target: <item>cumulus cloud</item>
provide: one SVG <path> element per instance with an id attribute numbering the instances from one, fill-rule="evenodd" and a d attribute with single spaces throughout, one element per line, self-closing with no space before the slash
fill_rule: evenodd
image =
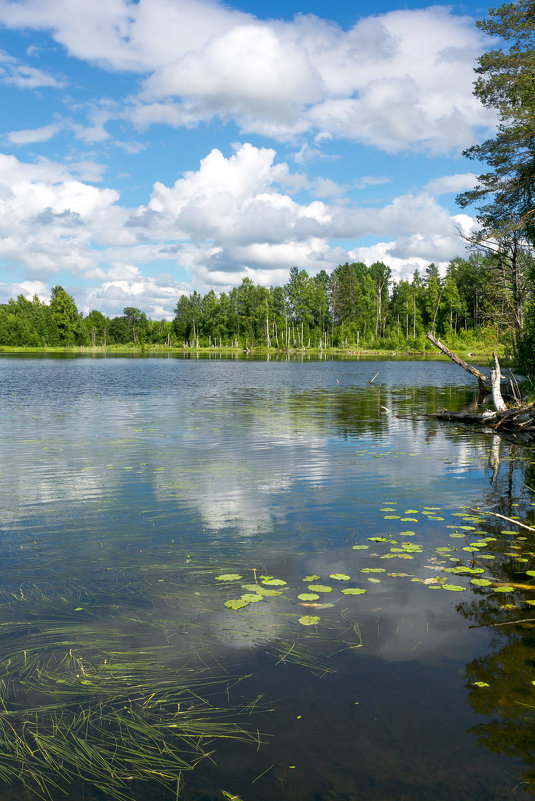
<path id="1" fill-rule="evenodd" d="M 85 311 L 95 307 L 118 314 L 124 306 L 134 305 L 157 317 L 171 316 L 178 295 L 194 286 L 202 291 L 214 287 L 227 290 L 247 276 L 261 285 L 280 285 L 286 281 L 289 267 L 295 265 L 313 274 L 348 260 L 375 261 L 378 257 L 390 264 L 399 275 L 433 261 L 444 263 L 461 250 L 457 227 L 468 233 L 474 221 L 466 215 L 451 216 L 429 192 L 399 196 L 381 208 L 350 205 L 347 200 L 298 202 L 283 187 L 292 180 L 289 165 L 277 161 L 275 150 L 244 143 L 227 156 L 215 148 L 201 161 L 197 170 L 186 173 L 171 185 L 156 182 L 146 203 L 135 208 L 124 207 L 116 190 L 87 184 L 64 165 L 44 160 L 34 165 L 17 160 L 14 156 L 0 156 L 0 257 L 25 269 L 27 280 L 41 280 L 67 270 L 93 284 L 91 289 L 80 293 L 80 303 Z M 383 242 L 368 250 L 357 247 L 359 238 L 372 236 Z M 166 264 L 156 276 L 143 276 L 142 267 L 150 264 L 152 274 L 160 263 Z M 181 272 L 180 279 L 168 274 L 170 262 Z M 343 239 L 351 250 L 332 243 Z"/>
<path id="2" fill-rule="evenodd" d="M 336 136 L 360 142 L 395 153 L 408 148 L 436 153 L 461 149 L 495 124 L 494 112 L 484 109 L 472 94 L 472 67 L 486 42 L 469 17 L 454 15 L 449 7 L 400 10 L 362 19 L 347 31 L 316 16 L 302 15 L 289 22 L 262 20 L 208 0 L 110 0 L 95 0 L 91 4 L 78 0 L 0 0 L 0 22 L 11 28 L 31 28 L 49 31 L 72 55 L 111 69 L 130 70 L 145 77 L 142 91 L 130 100 L 127 115 L 134 124 L 142 127 L 161 121 L 174 126 L 192 126 L 211 119 L 235 120 L 243 132 L 254 132 L 285 140 L 300 135 Z M 318 140 L 301 155 L 302 159 L 318 151 Z M 103 135 L 103 127 L 95 126 L 93 135 Z"/>
<path id="3" fill-rule="evenodd" d="M 161 273 L 153 277 L 143 276 L 137 265 L 119 264 L 108 269 L 101 284 L 87 291 L 79 293 L 79 306 L 86 314 L 92 309 L 97 309 L 112 316 L 121 314 L 124 307 L 133 306 L 142 309 L 150 319 L 173 319 L 172 311 L 180 295 L 189 293 L 188 285 L 175 279 L 170 275 Z"/>

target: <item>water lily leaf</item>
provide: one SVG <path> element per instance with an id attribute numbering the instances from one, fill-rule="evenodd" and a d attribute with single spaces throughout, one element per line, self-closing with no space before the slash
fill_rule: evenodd
<path id="1" fill-rule="evenodd" d="M 385 512 L 395 512 L 396 510 L 395 508 L 385 507 L 383 508 L 381 508 L 380 511 Z"/>
<path id="2" fill-rule="evenodd" d="M 262 596 L 266 597 L 270 597 L 281 596 L 282 592 L 280 591 L 263 588 L 263 587 L 258 589 L 258 591 Z"/>
<path id="3" fill-rule="evenodd" d="M 321 578 L 320 577 L 320 576 L 313 574 L 315 575 L 310 575 L 303 578 L 302 581 L 306 582 L 315 581 Z"/>
<path id="4" fill-rule="evenodd" d="M 489 586 L 493 583 L 490 580 L 486 579 L 478 578 L 474 578 L 476 579 L 471 579 L 471 583 L 477 586 Z"/>
<path id="5" fill-rule="evenodd" d="M 381 580 L 376 578 L 371 577 L 367 579 L 369 580 L 367 581 L 374 583 L 381 583 Z"/>
<path id="6" fill-rule="evenodd" d="M 369 546 L 367 545 L 355 545 L 351 547 L 355 550 L 360 550 L 369 549 Z"/>
<path id="7" fill-rule="evenodd" d="M 340 573 L 336 573 L 334 574 L 330 574 L 330 578 L 343 581 L 350 580 L 351 577 L 349 575 Z"/>
<path id="8" fill-rule="evenodd" d="M 308 589 L 312 592 L 323 593 L 332 591 L 332 587 L 321 585 L 311 584 L 313 585 L 309 585 Z"/>
<path id="9" fill-rule="evenodd" d="M 418 510 L 412 509 L 406 509 L 405 512 L 405 514 L 418 514 L 419 512 Z"/>
<path id="10" fill-rule="evenodd" d="M 406 530 L 408 531 L 404 531 L 400 532 L 399 536 L 403 537 L 410 536 L 415 536 L 416 534 L 415 532 L 411 530 Z"/>
<path id="11" fill-rule="evenodd" d="M 451 591 L 457 591 L 455 592 L 464 591 L 465 588 L 459 585 L 449 584 L 446 583 L 441 585 L 443 589 Z"/>
<path id="12" fill-rule="evenodd" d="M 535 606 L 535 599 L 525 600 L 526 604 L 527 604 L 531 606 Z"/>
<path id="13" fill-rule="evenodd" d="M 417 518 L 409 517 L 402 517 L 400 518 L 401 522 L 418 522 L 418 520 Z"/>
<path id="14" fill-rule="evenodd" d="M 526 575 L 535 577 L 535 570 L 527 570 L 526 573 Z"/>
<path id="15" fill-rule="evenodd" d="M 384 518 L 385 520 L 400 519 L 400 515 L 393 515 L 389 514 L 391 515 L 385 515 Z"/>
<path id="16" fill-rule="evenodd" d="M 366 593 L 366 589 L 356 588 L 344 588 L 341 592 L 346 595 L 358 595 Z"/>
<path id="17" fill-rule="evenodd" d="M 228 573 L 230 574 L 222 574 L 218 576 L 216 576 L 216 580 L 226 582 L 239 580 L 243 577 L 242 576 L 238 574 L 234 574 Z"/>
<path id="18" fill-rule="evenodd" d="M 320 622 L 320 617 L 318 616 L 307 615 L 299 618 L 298 621 L 301 625 L 308 626 L 315 625 Z"/>
<path id="19" fill-rule="evenodd" d="M 249 593 L 241 596 L 242 600 L 243 600 L 247 603 L 255 603 L 260 601 L 263 600 L 263 596 L 259 594 Z"/>
<path id="20" fill-rule="evenodd" d="M 489 683 L 481 681 L 477 681 L 472 683 L 474 684 L 472 685 L 483 688 L 484 687 L 488 687 L 490 686 Z"/>
<path id="21" fill-rule="evenodd" d="M 493 586 L 492 589 L 496 592 L 514 592 L 515 588 L 509 585 L 500 585 L 498 586 Z"/>
<path id="22" fill-rule="evenodd" d="M 302 593 L 298 595 L 298 599 L 304 601 L 313 601 L 317 600 L 320 596 L 316 593 Z"/>
<path id="23" fill-rule="evenodd" d="M 254 584 L 242 584 L 242 588 L 252 593 L 261 595 L 266 596 L 280 595 L 283 594 L 279 591 L 271 590 L 263 586 L 258 585 Z"/>
<path id="24" fill-rule="evenodd" d="M 225 607 L 236 610 L 240 609 L 248 605 L 248 601 L 241 599 L 233 599 L 225 602 Z"/>
<path id="25" fill-rule="evenodd" d="M 388 538 L 381 536 L 375 536 L 377 537 L 372 537 L 366 538 L 369 540 L 367 541 L 378 542 L 388 542 Z"/>
<path id="26" fill-rule="evenodd" d="M 360 569 L 360 572 L 365 573 L 381 573 L 386 572 L 385 569 L 381 568 L 364 568 Z"/>
<path id="27" fill-rule="evenodd" d="M 428 515 L 427 518 L 429 520 L 444 521 L 445 518 L 444 518 L 440 516 L 432 515 Z"/>
<path id="28" fill-rule="evenodd" d="M 262 583 L 265 585 L 274 586 L 282 586 L 287 584 L 287 582 L 281 579 L 273 578 L 265 578 Z"/>

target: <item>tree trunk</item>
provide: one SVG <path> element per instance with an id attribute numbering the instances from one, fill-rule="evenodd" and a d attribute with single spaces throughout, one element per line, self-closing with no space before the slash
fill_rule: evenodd
<path id="1" fill-rule="evenodd" d="M 488 392 L 488 386 L 484 383 L 488 381 L 488 377 L 482 372 L 468 363 L 452 352 L 429 331 L 426 336 L 429 341 L 457 364 L 478 379 L 479 387 L 482 392 Z"/>
<path id="2" fill-rule="evenodd" d="M 501 390 L 501 374 L 499 362 L 496 353 L 493 353 L 494 367 L 491 371 L 491 388 L 494 405 L 497 412 L 501 412 L 506 411 L 507 407 L 502 397 Z"/>

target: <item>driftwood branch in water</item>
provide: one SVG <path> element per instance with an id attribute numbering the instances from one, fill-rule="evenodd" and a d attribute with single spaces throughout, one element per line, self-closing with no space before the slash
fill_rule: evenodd
<path id="1" fill-rule="evenodd" d="M 491 387 L 493 402 L 497 412 L 501 412 L 506 411 L 507 407 L 503 399 L 501 392 L 501 376 L 500 365 L 496 353 L 493 351 L 493 358 L 494 366 L 491 372 Z"/>
<path id="2" fill-rule="evenodd" d="M 482 427 L 499 433 L 504 432 L 513 432 L 518 434 L 526 441 L 531 441 L 535 436 L 535 404 L 514 409 L 507 409 L 501 412 L 486 411 L 479 413 L 470 414 L 463 412 L 450 412 L 446 410 L 435 413 L 433 417 L 444 420 Z"/>
<path id="3" fill-rule="evenodd" d="M 480 426 L 497 431 L 512 432 L 520 434 L 524 440 L 532 440 L 535 436 L 535 404 L 518 406 L 512 409 L 507 408 L 501 393 L 501 374 L 499 362 L 497 356 L 493 353 L 494 366 L 491 372 L 491 387 L 495 411 L 485 410 L 479 413 L 455 412 L 444 411 L 435 413 L 434 418 Z M 480 391 L 488 392 L 487 387 L 484 382 L 489 378 L 479 370 L 466 362 L 451 351 L 430 332 L 426 336 L 435 346 L 456 363 L 478 379 Z"/>
<path id="4" fill-rule="evenodd" d="M 430 332 L 428 332 L 426 336 L 428 340 L 452 360 L 468 372 L 478 379 L 479 387 L 482 392 L 488 392 L 488 377 L 481 371 L 466 362 L 451 351 Z"/>
<path id="5" fill-rule="evenodd" d="M 499 513 L 494 512 L 490 511 L 486 511 L 485 514 L 489 514 L 493 516 L 497 517 L 522 528 L 530 531 L 535 533 L 535 528 L 531 526 L 522 523 L 517 520 L 510 518 Z M 471 511 L 479 514 L 480 510 L 472 508 Z"/>

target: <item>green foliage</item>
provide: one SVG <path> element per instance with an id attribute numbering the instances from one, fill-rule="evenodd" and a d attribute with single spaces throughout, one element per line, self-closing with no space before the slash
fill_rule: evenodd
<path id="1" fill-rule="evenodd" d="M 21 347 L 115 346 L 142 347 L 149 346 L 273 348 L 280 350 L 299 350 L 333 348 L 362 350 L 417 351 L 433 350 L 424 334 L 431 328 L 451 347 L 461 350 L 478 349 L 483 342 L 491 349 L 522 339 L 523 313 L 533 293 L 534 261 L 526 253 L 518 257 L 523 283 L 518 285 L 516 296 L 506 274 L 501 254 L 475 253 L 466 258 L 457 257 L 451 261 L 443 278 L 434 264 L 429 265 L 423 278 L 416 270 L 411 280 L 391 281 L 390 269 L 380 261 L 368 267 L 361 263 L 338 265 L 329 276 L 324 270 L 312 279 L 305 270 L 291 268 L 288 283 L 281 287 L 262 287 L 245 278 L 239 286 L 219 296 L 211 289 L 204 297 L 196 291 L 177 300 L 174 321 L 150 321 L 144 312 L 134 307 L 126 307 L 121 315 L 111 319 L 93 309 L 85 318 L 78 311 L 73 298 L 61 287 L 53 288 L 50 304 L 21 296 L 0 306 L 0 346 Z M 525 365 L 530 363 L 530 349 L 534 340 L 532 312 L 528 307 L 522 353 Z"/>
<path id="2" fill-rule="evenodd" d="M 495 49 L 482 55 L 478 60 L 476 71 L 479 77 L 475 85 L 474 93 L 484 105 L 497 111 L 500 122 L 496 136 L 466 150 L 465 155 L 488 164 L 491 171 L 479 176 L 477 187 L 458 196 L 460 206 L 478 203 L 478 220 L 481 226 L 481 237 L 499 237 L 517 234 L 535 244 L 535 141 L 533 137 L 533 114 L 535 107 L 535 92 L 533 86 L 533 75 L 535 68 L 535 18 L 532 0 L 518 0 L 489 10 L 489 17 L 475 24 L 483 31 L 509 44 L 509 49 Z"/>

